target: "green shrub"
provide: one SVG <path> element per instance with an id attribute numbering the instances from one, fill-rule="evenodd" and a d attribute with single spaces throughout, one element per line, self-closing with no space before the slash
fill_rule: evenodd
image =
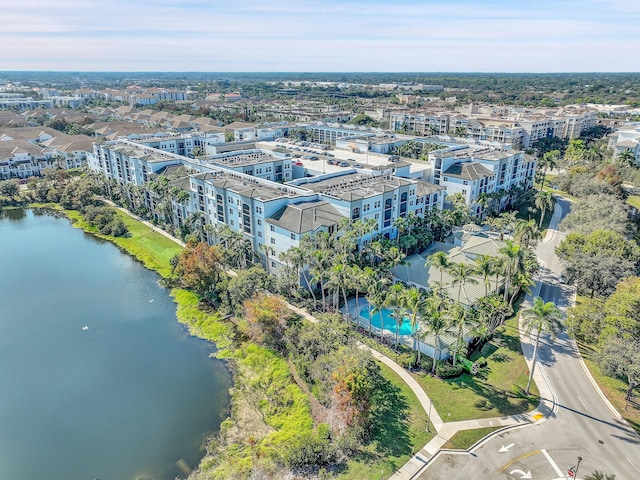
<path id="1" fill-rule="evenodd" d="M 459 363 L 454 366 L 448 363 L 444 362 L 442 363 L 438 363 L 436 367 L 436 374 L 441 378 L 454 378 L 459 376 L 464 372 L 463 366 Z"/>

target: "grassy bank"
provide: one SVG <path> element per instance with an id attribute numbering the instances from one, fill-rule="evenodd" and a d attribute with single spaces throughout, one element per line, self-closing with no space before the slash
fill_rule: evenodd
<path id="1" fill-rule="evenodd" d="M 143 263 L 148 268 L 157 272 L 166 279 L 171 273 L 170 259 L 181 251 L 182 247 L 156 230 L 134 219 L 122 212 L 114 209 L 119 217 L 123 220 L 129 231 L 129 237 L 114 237 L 99 234 L 96 228 L 90 226 L 78 211 L 66 211 L 66 213 L 76 226 L 99 237 L 110 241 Z"/>
<path id="2" fill-rule="evenodd" d="M 443 380 L 435 378 L 426 373 L 420 373 L 413 375 L 432 400 L 434 406 L 445 422 L 484 418 L 523 413 L 535 409 L 539 401 L 537 388 L 533 384 L 530 397 L 525 397 L 520 393 L 526 386 L 528 378 L 528 369 L 522 353 L 517 325 L 517 318 L 513 317 L 497 330 L 492 340 L 483 347 L 483 354 L 487 361 L 487 365 L 478 376 L 464 374 L 456 378 Z"/>
<path id="3" fill-rule="evenodd" d="M 230 415 L 221 425 L 221 432 L 211 440 L 198 470 L 190 476 L 194 480 L 217 478 L 248 478 L 252 472 L 268 472 L 274 469 L 273 459 L 298 439 L 313 432 L 314 424 L 308 398 L 294 381 L 286 359 L 266 348 L 236 338 L 234 324 L 227 319 L 223 319 L 215 310 L 203 308 L 195 294 L 181 289 L 175 289 L 170 292 L 177 306 L 177 319 L 186 326 L 192 334 L 215 343 L 218 349 L 216 356 L 227 359 L 234 374 L 235 385 L 232 389 Z M 353 480 L 362 478 L 381 479 L 387 478 L 401 466 L 433 436 L 427 432 L 427 418 L 416 397 L 403 380 L 385 366 L 381 366 L 386 383 L 382 412 L 376 420 L 376 433 L 359 455 L 332 473 L 342 480 Z M 100 234 L 76 211 L 64 211 L 75 226 L 113 243 L 164 277 L 171 274 L 170 259 L 182 250 L 181 246 L 148 226 L 116 210 L 129 231 L 129 237 L 117 238 Z"/>

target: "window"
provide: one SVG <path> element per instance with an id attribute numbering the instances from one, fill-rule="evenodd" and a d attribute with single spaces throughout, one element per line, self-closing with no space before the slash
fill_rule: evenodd
<path id="1" fill-rule="evenodd" d="M 262 225 L 262 221 L 261 219 L 257 219 L 257 225 Z"/>
<path id="2" fill-rule="evenodd" d="M 262 207 L 258 206 L 256 206 L 256 213 L 261 214 L 263 213 L 263 211 Z"/>
<path id="3" fill-rule="evenodd" d="M 290 236 L 291 239 L 294 240 L 296 239 L 296 235 L 293 233 L 291 233 Z"/>
<path id="4" fill-rule="evenodd" d="M 271 266 L 272 268 L 276 268 L 276 263 L 273 261 L 271 261 Z"/>
<path id="5" fill-rule="evenodd" d="M 263 235 L 261 231 L 256 232 L 258 233 L 258 237 L 261 238 L 263 237 Z"/>
<path id="6" fill-rule="evenodd" d="M 273 238 L 270 238 L 270 243 L 275 245 L 276 241 L 275 238 L 271 237 Z"/>
<path id="7" fill-rule="evenodd" d="M 270 225 L 269 227 L 271 232 L 275 232 L 275 227 L 274 225 Z"/>
<path id="8" fill-rule="evenodd" d="M 363 212 L 368 212 L 370 208 L 370 203 L 369 205 L 368 203 L 363 206 Z"/>
<path id="9" fill-rule="evenodd" d="M 234 211 L 233 209 L 229 209 L 229 213 L 230 215 L 234 215 Z"/>
<path id="10" fill-rule="evenodd" d="M 236 225 L 235 224 L 233 220 L 230 220 L 230 225 L 232 226 Z"/>
<path id="11" fill-rule="evenodd" d="M 361 208 L 357 207 L 352 210 L 352 215 L 351 219 L 354 220 L 356 220 L 360 218 L 360 209 Z"/>

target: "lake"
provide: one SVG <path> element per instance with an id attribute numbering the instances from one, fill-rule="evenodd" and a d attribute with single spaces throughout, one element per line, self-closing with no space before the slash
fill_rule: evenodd
<path id="1" fill-rule="evenodd" d="M 212 344 L 193 337 L 176 321 L 176 308 L 167 289 L 157 283 L 160 277 L 110 244 L 72 227 L 67 219 L 39 210 L 11 210 L 0 213 L 0 478 L 28 480 L 58 479 L 77 480 L 172 480 L 183 473 L 184 466 L 195 467 L 204 454 L 204 442 L 225 417 L 229 402 L 230 375 L 221 361 L 209 357 L 215 350 Z"/>

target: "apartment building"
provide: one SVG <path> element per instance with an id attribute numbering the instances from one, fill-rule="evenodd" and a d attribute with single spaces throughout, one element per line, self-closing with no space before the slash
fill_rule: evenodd
<path id="1" fill-rule="evenodd" d="M 528 188 L 533 185 L 536 163 L 535 158 L 525 154 L 521 151 L 458 145 L 430 153 L 431 167 L 431 180 L 434 184 L 443 186 L 449 195 L 459 193 L 463 195 L 473 214 L 481 217 L 485 214 L 484 206 L 479 202 L 481 194 L 491 194 L 501 191 L 505 192 L 498 209 L 504 208 L 509 200 L 508 193 L 517 187 Z"/>
<path id="2" fill-rule="evenodd" d="M 354 220 L 372 218 L 378 222 L 378 232 L 392 239 L 397 233 L 394 220 L 412 213 L 421 216 L 431 209 L 442 208 L 445 196 L 444 187 L 422 181 L 395 177 L 387 173 L 374 171 L 370 173 L 350 169 L 314 177 L 292 179 L 291 158 L 257 150 L 228 152 L 192 159 L 146 145 L 124 140 L 96 143 L 88 163 L 90 168 L 120 182 L 141 185 L 165 169 L 183 165 L 189 173 L 188 179 L 177 182 L 190 193 L 188 203 L 173 204 L 174 220 L 178 223 L 191 214 L 200 214 L 205 225 L 225 225 L 244 236 L 250 242 L 255 253 L 262 256 L 267 267 L 273 272 L 282 267 L 278 255 L 298 243 L 302 235 L 319 231 L 333 231 L 344 217 Z M 147 197 L 148 207 L 153 211 L 155 205 L 152 197 Z M 280 173 L 282 183 L 277 182 Z"/>
<path id="3" fill-rule="evenodd" d="M 611 135 L 608 146 L 614 150 L 614 159 L 624 152 L 627 151 L 631 153 L 635 162 L 640 165 L 640 125 L 635 125 L 619 129 Z"/>
<path id="4" fill-rule="evenodd" d="M 519 108 L 483 109 L 480 115 L 472 104 L 465 112 L 391 112 L 390 117 L 390 129 L 396 131 L 415 132 L 420 135 L 452 135 L 469 138 L 480 141 L 497 142 L 507 144 L 519 149 L 531 148 L 541 139 L 554 136 L 564 139 L 576 138 L 584 131 L 596 125 L 599 113 L 594 109 L 574 106 L 569 106 L 557 109 L 525 109 Z"/>

